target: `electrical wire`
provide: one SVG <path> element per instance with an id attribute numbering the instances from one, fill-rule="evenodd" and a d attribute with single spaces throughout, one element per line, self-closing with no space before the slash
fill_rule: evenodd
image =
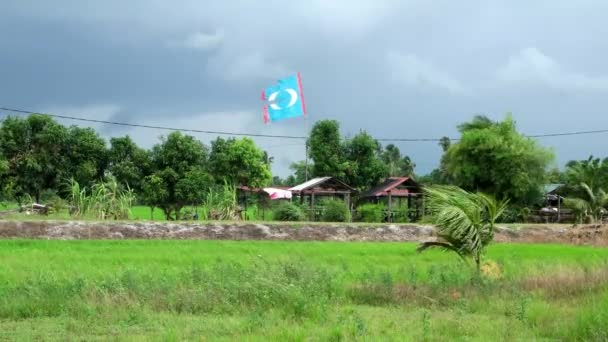
<path id="1" fill-rule="evenodd" d="M 20 109 L 0 107 L 0 110 L 21 114 L 29 115 L 34 114 L 43 115 L 56 118 L 95 123 L 133 127 L 164 130 L 221 135 L 255 137 L 285 139 L 298 139 L 303 140 L 308 138 L 305 136 L 263 134 L 251 133 L 233 132 L 205 130 L 149 125 L 110 121 L 85 118 L 65 115 L 45 113 L 41 113 Z M 529 135 L 523 135 L 532 138 L 554 137 L 606 133 L 608 133 L 608 129 L 601 129 L 599 130 L 578 131 L 568 132 L 552 133 Z M 392 142 L 439 142 L 443 138 L 378 138 L 377 141 Z M 460 139 L 452 138 L 448 138 L 452 141 L 457 141 Z"/>

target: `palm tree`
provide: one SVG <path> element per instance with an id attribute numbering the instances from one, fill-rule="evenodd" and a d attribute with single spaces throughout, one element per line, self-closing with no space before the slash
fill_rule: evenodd
<path id="1" fill-rule="evenodd" d="M 429 242 L 422 242 L 416 250 L 421 252 L 429 248 L 435 247 L 454 252 L 466 262 L 471 258 L 475 261 L 476 269 L 479 274 L 481 263 L 481 256 L 487 246 L 493 239 L 496 220 L 501 216 L 507 205 L 507 201 L 496 201 L 493 197 L 480 193 L 471 193 L 455 186 L 432 186 L 424 189 L 427 204 L 433 216 L 433 220 L 437 228 L 438 234 L 438 240 Z"/>
<path id="2" fill-rule="evenodd" d="M 599 221 L 606 212 L 606 208 L 608 205 L 608 194 L 601 189 L 596 191 L 586 183 L 582 183 L 578 186 L 582 189 L 585 198 L 578 198 L 570 197 L 565 199 L 565 205 L 573 210 L 576 214 L 578 223 L 582 223 L 585 219 L 589 219 L 592 223 Z"/>
<path id="3" fill-rule="evenodd" d="M 576 213 L 578 223 L 581 223 L 587 219 L 592 222 L 600 220 L 605 211 L 605 207 L 608 206 L 608 196 L 602 188 L 606 186 L 608 182 L 608 161 L 591 156 L 586 160 L 568 162 L 566 174 L 568 181 L 571 186 L 570 197 L 566 198 L 564 203 Z"/>

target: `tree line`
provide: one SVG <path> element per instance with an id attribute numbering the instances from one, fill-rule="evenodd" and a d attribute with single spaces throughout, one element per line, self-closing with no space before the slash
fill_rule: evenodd
<path id="1" fill-rule="evenodd" d="M 604 207 L 604 189 L 608 189 L 608 161 L 596 158 L 568 163 L 563 172 L 555 167 L 553 151 L 522 135 L 510 115 L 499 122 L 480 115 L 458 126 L 460 138 L 454 142 L 445 136 L 438 143 L 443 152 L 438 168 L 426 175 L 416 176 L 414 162 L 393 144 L 383 145 L 365 130 L 346 137 L 341 135 L 339 122 L 332 120 L 322 120 L 315 123 L 306 142 L 310 160 L 295 162 L 290 167 L 293 173 L 284 179 L 271 175 L 272 157 L 248 138 L 217 138 L 207 145 L 191 136 L 176 131 L 166 135 L 150 149 L 142 149 L 128 136 L 103 139 L 94 129 L 61 125 L 49 116 L 31 115 L 27 117 L 6 117 L 0 127 L 0 194 L 3 199 L 21 202 L 30 197 L 38 203 L 47 192 L 66 198 L 71 180 L 88 189 L 96 182 L 112 176 L 123 187 L 133 190 L 139 203 L 161 208 L 168 218 L 178 218 L 182 207 L 201 202 L 211 187 L 227 184 L 260 187 L 271 185 L 295 185 L 305 181 L 306 177 L 333 176 L 360 190 L 364 190 L 391 176 L 411 176 L 421 183 L 455 185 L 469 191 L 479 191 L 493 195 L 499 199 L 509 199 L 512 206 L 527 207 L 537 204 L 542 198 L 543 185 L 552 182 L 566 183 L 571 194 L 584 202 L 569 202 L 588 216 Z"/>

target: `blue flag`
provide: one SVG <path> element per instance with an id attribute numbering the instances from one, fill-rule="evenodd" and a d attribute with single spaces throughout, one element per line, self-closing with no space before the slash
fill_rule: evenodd
<path id="1" fill-rule="evenodd" d="M 270 121 L 277 121 L 289 118 L 307 115 L 306 111 L 302 88 L 300 73 L 281 79 L 276 84 L 266 88 L 262 95 L 262 100 L 269 102 L 264 107 L 264 119 L 266 123 Z"/>

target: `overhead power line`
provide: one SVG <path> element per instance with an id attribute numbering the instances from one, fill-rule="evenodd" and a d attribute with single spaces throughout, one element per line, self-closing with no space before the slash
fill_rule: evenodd
<path id="1" fill-rule="evenodd" d="M 65 115 L 46 113 L 42 113 L 19 109 L 0 107 L 0 110 L 26 115 L 37 114 L 56 118 L 95 123 L 142 128 L 197 133 L 221 135 L 257 137 L 267 138 L 290 139 L 298 139 L 303 140 L 308 138 L 305 136 L 264 134 L 236 132 L 216 131 L 162 126 L 148 125 L 120 122 L 92 119 Z M 524 135 L 525 137 L 535 138 L 567 136 L 608 133 L 608 129 L 601 129 L 599 130 L 577 131 L 570 132 L 552 133 L 529 135 Z M 378 138 L 377 141 L 392 142 L 439 142 L 442 138 Z M 452 138 L 448 138 L 452 141 L 457 141 L 460 139 Z"/>
<path id="2" fill-rule="evenodd" d="M 176 131 L 222 135 L 241 136 L 288 139 L 307 139 L 303 136 L 279 135 L 260 134 L 252 133 L 228 132 L 220 131 L 201 130 L 197 129 L 179 128 L 160 126 L 138 124 L 91 119 L 71 116 L 46 113 L 41 113 L 18 109 L 0 107 L 0 110 L 29 115 L 34 114 L 42 115 L 57 118 L 73 120 L 87 122 L 114 125 L 143 128 Z"/>

